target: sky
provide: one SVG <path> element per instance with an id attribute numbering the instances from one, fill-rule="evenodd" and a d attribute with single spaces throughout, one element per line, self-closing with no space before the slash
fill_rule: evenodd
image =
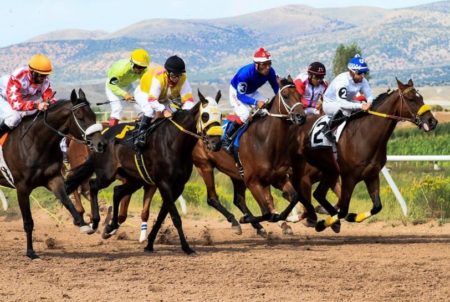
<path id="1" fill-rule="evenodd" d="M 17 0 L 13 1 L 2 1 L 0 13 L 0 48 L 13 44 L 23 42 L 33 37 L 50 32 L 68 29 L 101 30 L 109 32 L 113 32 L 140 21 L 157 18 L 190 19 L 211 19 L 235 16 L 289 4 L 302 4 L 318 8 L 329 7 L 364 6 L 372 6 L 390 9 L 395 8 L 408 7 L 438 1 L 436 0 L 391 0 L 387 1 L 369 0 L 341 0 L 337 1 L 327 0 L 237 0 L 216 1 L 211 0 L 87 0 Z"/>

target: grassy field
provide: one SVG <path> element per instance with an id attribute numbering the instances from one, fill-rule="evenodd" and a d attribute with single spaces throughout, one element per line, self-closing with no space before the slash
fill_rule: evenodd
<path id="1" fill-rule="evenodd" d="M 414 222 L 420 222 L 432 219 L 438 219 L 443 222 L 447 222 L 450 217 L 450 163 L 444 162 L 439 163 L 439 170 L 435 170 L 433 162 L 387 162 L 390 172 L 401 192 L 407 202 L 409 211 L 408 217 L 404 218 L 395 197 L 383 177 L 381 177 L 381 196 L 384 208 L 382 212 L 371 220 L 406 220 Z M 416 128 L 400 128 L 396 130 L 388 145 L 388 155 L 450 155 L 450 123 L 440 123 L 434 132 L 424 133 Z M 195 170 L 187 184 L 183 194 L 188 203 L 188 213 L 191 217 L 210 216 L 220 219 L 223 218 L 219 213 L 209 207 L 206 202 L 206 191 L 203 181 Z M 241 217 L 241 214 L 232 203 L 233 194 L 230 180 L 223 174 L 216 172 L 216 187 L 222 203 L 237 216 Z M 51 212 L 56 212 L 61 206 L 59 202 L 42 187 L 33 191 L 32 202 L 35 207 L 38 203 Z M 365 211 L 371 209 L 371 203 L 364 184 L 360 183 L 352 196 L 351 211 L 356 212 Z M 142 191 L 138 191 L 133 198 L 130 208 L 131 212 L 137 212 L 141 210 Z M 8 211 L 19 212 L 14 190 L 3 189 L 10 201 L 12 208 Z M 108 189 L 101 191 L 99 197 L 101 202 L 109 205 L 112 198 L 112 186 Z M 275 197 L 276 205 L 280 211 L 288 204 L 281 196 L 280 192 L 274 189 L 273 193 Z M 249 192 L 247 192 L 247 199 L 251 210 L 255 213 L 259 213 L 259 209 Z M 152 206 L 153 213 L 160 206 L 161 198 L 157 193 Z M 330 192 L 329 199 L 336 203 L 336 197 Z M 4 211 L 0 209 L 0 215 L 5 215 Z"/>

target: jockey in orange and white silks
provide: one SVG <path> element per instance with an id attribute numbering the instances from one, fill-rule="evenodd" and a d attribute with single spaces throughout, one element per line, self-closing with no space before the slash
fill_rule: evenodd
<path id="1" fill-rule="evenodd" d="M 52 63 L 44 54 L 37 54 L 31 58 L 27 67 L 20 68 L 14 71 L 11 75 L 3 76 L 0 80 L 0 117 L 3 121 L 0 125 L 0 135 L 16 127 L 21 121 L 24 116 L 35 114 L 38 110 L 45 111 L 49 104 L 56 102 L 48 75 L 53 71 Z"/>
<path id="2" fill-rule="evenodd" d="M 151 60 L 151 57 L 145 49 L 135 49 L 131 54 L 130 59 L 124 59 L 114 62 L 108 70 L 107 75 L 107 80 L 105 86 L 106 95 L 111 107 L 111 113 L 109 121 L 109 126 L 111 127 L 117 125 L 123 114 L 123 110 L 122 99 L 129 102 L 134 100 L 133 94 L 136 87 L 135 83 L 138 83 L 144 72 L 149 65 Z"/>
<path id="3" fill-rule="evenodd" d="M 177 56 L 171 56 L 165 62 L 164 67 L 160 66 L 153 66 L 149 68 L 142 77 L 139 85 L 135 91 L 135 96 L 136 100 L 144 114 L 139 127 L 140 131 L 144 131 L 149 124 L 151 118 L 164 116 L 169 118 L 171 115 L 170 102 L 173 100 L 180 100 L 182 110 L 189 110 L 195 105 L 190 84 L 187 78 L 185 64 L 183 60 Z M 142 135 L 140 140 L 135 142 L 137 146 L 145 143 Z"/>
<path id="4" fill-rule="evenodd" d="M 323 80 L 326 74 L 326 68 L 322 63 L 318 62 L 312 62 L 308 67 L 307 73 L 302 73 L 297 76 L 294 81 L 297 90 L 301 96 L 301 101 L 306 114 L 309 115 L 317 115 L 321 114 L 321 110 L 322 98 L 324 93 L 327 88 L 328 83 Z"/>

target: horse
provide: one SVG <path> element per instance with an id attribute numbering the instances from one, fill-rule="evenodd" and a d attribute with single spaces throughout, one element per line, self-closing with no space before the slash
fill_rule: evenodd
<path id="1" fill-rule="evenodd" d="M 78 97 L 74 89 L 71 94 L 70 100 L 60 100 L 49 106 L 47 110 L 25 118 L 16 128 L 9 133 L 6 141 L 3 145 L 3 153 L 6 164 L 11 173 L 0 175 L 0 185 L 15 188 L 17 192 L 17 197 L 21 212 L 27 239 L 26 255 L 31 259 L 39 258 L 33 248 L 32 235 L 34 224 L 30 207 L 30 194 L 36 187 L 43 186 L 54 193 L 54 194 L 70 212 L 74 219 L 75 224 L 79 226 L 82 233 L 90 234 L 94 232 L 90 226 L 85 223 L 82 217 L 75 209 L 64 189 L 64 181 L 61 173 L 62 163 L 62 155 L 59 145 L 61 138 L 70 134 L 72 138 L 89 145 L 90 148 L 97 152 L 103 152 L 106 143 L 100 133 L 101 128 L 96 122 L 96 117 L 89 104 L 84 93 L 80 88 Z"/>
<path id="2" fill-rule="evenodd" d="M 266 232 L 260 222 L 266 220 L 275 222 L 279 220 L 278 215 L 274 209 L 272 196 L 270 194 L 270 184 L 283 191 L 284 197 L 292 203 L 296 202 L 296 193 L 289 181 L 288 175 L 290 168 L 289 159 L 284 149 L 289 145 L 286 136 L 287 130 L 292 122 L 301 124 L 305 118 L 305 114 L 299 101 L 300 97 L 290 77 L 279 80 L 281 89 L 270 102 L 270 107 L 263 117 L 255 116 L 252 122 L 248 123 L 248 130 L 242 135 L 240 151 L 238 156 L 231 155 L 223 149 L 217 152 L 211 152 L 202 140 L 198 140 L 192 153 L 194 164 L 205 183 L 207 190 L 207 203 L 218 211 L 231 223 L 235 233 L 241 234 L 242 230 L 238 221 L 219 201 L 215 188 L 213 169 L 217 168 L 230 177 L 234 190 L 234 203 L 245 215 L 240 221 L 244 223 L 251 223 L 259 235 L 265 236 Z M 247 186 L 251 186 L 251 190 L 263 213 L 262 217 L 254 217 L 246 205 L 245 200 L 245 191 Z M 148 218 L 151 199 L 154 192 L 147 192 L 141 216 L 144 225 Z M 244 170 L 244 179 L 241 175 L 235 161 L 235 157 L 240 157 Z M 285 233 L 293 232 L 285 223 L 282 228 Z M 126 209 L 120 215 L 126 218 Z M 145 231 L 141 226 L 141 238 Z M 288 213 L 283 213 L 286 218 Z"/>
<path id="3" fill-rule="evenodd" d="M 327 219 L 319 221 L 316 225 L 316 231 L 322 231 L 329 226 L 336 226 L 336 231 L 340 231 L 340 219 L 344 218 L 350 222 L 361 222 L 381 211 L 382 205 L 379 193 L 380 182 L 379 173 L 387 161 L 387 143 L 399 121 L 410 121 L 426 132 L 434 130 L 438 122 L 433 115 L 429 105 L 424 104 L 423 97 L 416 89 L 411 79 L 405 84 L 396 79 L 398 88 L 394 91 L 383 93 L 377 97 L 368 113 L 359 112 L 350 117 L 336 145 L 337 155 L 336 161 L 331 148 L 316 150 L 312 149 L 310 143 L 310 135 L 312 120 L 304 125 L 292 129 L 291 138 L 296 143 L 292 145 L 291 152 L 296 156 L 293 180 L 299 194 L 306 198 L 311 191 L 310 185 L 301 183 L 302 176 L 306 171 L 300 167 L 305 167 L 307 163 L 311 164 L 322 172 L 323 179 L 315 191 L 314 196 L 330 215 Z M 364 181 L 373 205 L 371 210 L 363 213 L 348 213 L 350 200 L 355 187 L 360 181 Z M 339 176 L 341 177 L 341 195 L 335 208 L 326 200 L 326 192 L 336 181 Z"/>
<path id="4" fill-rule="evenodd" d="M 118 185 L 114 189 L 112 222 L 104 227 L 104 238 L 116 232 L 119 228 L 118 211 L 121 199 L 142 187 L 145 191 L 158 189 L 163 199 L 162 205 L 156 221 L 148 237 L 148 243 L 143 251 L 152 252 L 155 239 L 161 225 L 169 212 L 179 235 L 182 249 L 187 254 L 194 253 L 187 242 L 183 232 L 181 219 L 174 203 L 181 194 L 191 174 L 193 166 L 192 159 L 192 150 L 199 138 L 203 139 L 209 148 L 214 151 L 220 150 L 223 131 L 220 126 L 221 116 L 216 103 L 221 95 L 219 90 L 215 100 L 211 98 L 206 98 L 198 91 L 200 101 L 190 110 L 179 110 L 174 113 L 172 118 L 155 121 L 154 125 L 158 125 L 151 134 L 146 136 L 146 143 L 141 154 L 143 159 L 142 166 L 134 161 L 135 151 L 129 147 L 122 144 L 115 144 L 115 135 L 109 135 L 107 130 L 105 136 L 110 139 L 105 154 L 91 154 L 86 162 L 74 170 L 72 175 L 67 178 L 66 187 L 68 192 L 73 191 L 81 182 L 89 177 L 95 172 L 97 178 L 89 180 L 91 198 L 95 203 L 99 190 L 108 186 L 118 177 L 126 179 L 125 183 Z M 210 103 L 212 109 L 207 111 Z"/>

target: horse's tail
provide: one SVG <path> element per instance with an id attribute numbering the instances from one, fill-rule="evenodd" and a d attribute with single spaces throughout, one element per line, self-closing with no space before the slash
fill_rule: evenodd
<path id="1" fill-rule="evenodd" d="M 92 156 L 90 156 L 83 164 L 79 166 L 72 170 L 71 171 L 66 180 L 65 183 L 66 190 L 67 194 L 71 194 L 74 191 L 86 180 L 90 177 L 91 177 L 94 172 L 94 161 Z"/>

